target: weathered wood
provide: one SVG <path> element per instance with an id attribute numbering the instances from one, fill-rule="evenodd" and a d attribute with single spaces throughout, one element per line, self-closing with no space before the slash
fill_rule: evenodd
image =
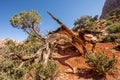
<path id="1" fill-rule="evenodd" d="M 69 43 L 72 44 L 75 48 L 76 46 L 76 48 L 81 54 L 85 54 L 87 51 L 85 47 L 85 41 L 81 38 L 83 37 L 79 37 L 79 36 L 74 34 L 71 30 L 58 19 L 53 16 L 49 11 L 48 14 L 60 25 L 62 26 L 57 30 L 58 32 L 58 33 L 67 35 L 70 39 L 71 39 L 73 40 Z"/>
<path id="2" fill-rule="evenodd" d="M 32 59 L 38 58 L 39 57 L 35 55 L 27 56 L 23 56 L 19 54 L 15 53 L 11 53 L 10 56 L 15 56 L 19 59 L 23 61 L 26 61 Z"/>

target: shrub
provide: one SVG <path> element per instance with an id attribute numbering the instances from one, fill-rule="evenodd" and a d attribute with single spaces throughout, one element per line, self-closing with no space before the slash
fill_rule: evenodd
<path id="1" fill-rule="evenodd" d="M 108 36 L 104 36 L 102 39 L 102 42 L 110 42 L 111 41 L 110 36 L 106 35 Z"/>
<path id="2" fill-rule="evenodd" d="M 12 68 L 18 65 L 16 64 L 15 63 L 15 62 L 9 59 L 2 58 L 1 60 L 0 58 L 0 71 L 2 72 L 6 72 L 11 71 Z"/>
<path id="3" fill-rule="evenodd" d="M 13 60 L 6 58 L 1 58 L 0 61 L 0 80 L 22 80 L 23 75 L 27 72 L 28 69 L 27 68 L 23 66 L 24 67 L 18 68 L 18 67 L 20 63 L 14 60 Z"/>
<path id="4" fill-rule="evenodd" d="M 56 64 L 54 60 L 50 60 L 49 59 L 48 64 L 46 67 L 42 62 L 35 66 L 36 70 L 36 78 L 35 76 L 36 79 L 34 80 L 56 80 L 56 78 L 58 75 L 59 70 L 58 72 L 58 66 Z M 53 78 L 55 79 L 52 79 Z"/>
<path id="5" fill-rule="evenodd" d="M 104 37 L 102 40 L 104 42 L 110 41 L 111 43 L 111 41 L 114 42 L 118 42 L 118 39 L 120 39 L 120 33 L 112 33 L 114 34 L 110 34 Z"/>
<path id="6" fill-rule="evenodd" d="M 114 23 L 108 27 L 108 31 L 111 33 L 116 33 L 120 32 L 120 23 L 118 22 L 119 23 Z"/>
<path id="7" fill-rule="evenodd" d="M 91 16 L 83 16 L 76 20 L 75 20 L 73 29 L 71 30 L 78 32 L 80 30 L 91 30 L 95 21 L 98 19 L 98 15 L 97 15 L 93 17 Z"/>
<path id="8" fill-rule="evenodd" d="M 34 76 L 34 80 L 56 80 L 59 72 L 58 67 L 54 60 L 50 60 L 48 61 L 48 65 L 46 66 L 42 63 L 44 62 L 39 62 L 38 64 L 34 64 L 34 65 L 30 63 L 30 59 L 29 61 L 25 61 L 25 64 L 21 67 L 19 67 L 19 66 L 21 62 L 17 62 L 16 60 L 9 59 L 7 58 L 4 58 L 0 59 L 0 69 L 1 67 L 0 72 L 0 80 L 9 80 L 7 79 L 12 80 L 23 80 L 25 76 L 23 75 L 30 74 L 31 74 L 31 70 L 35 70 L 36 76 Z"/>
<path id="9" fill-rule="evenodd" d="M 13 73 L 14 74 L 10 74 L 11 78 L 15 80 L 19 80 L 20 79 L 21 80 L 22 78 L 25 74 L 27 70 L 25 67 L 21 67 L 23 68 L 14 68 Z"/>
<path id="10" fill-rule="evenodd" d="M 112 70 L 115 66 L 117 62 L 117 60 L 114 54 L 111 60 L 107 55 L 105 55 L 103 51 L 103 53 L 99 52 L 88 52 L 90 53 L 86 54 L 86 58 L 87 60 L 86 61 L 88 65 L 92 68 L 92 70 L 98 73 L 98 75 L 101 75 L 106 73 L 110 70 Z"/>
<path id="11" fill-rule="evenodd" d="M 38 50 L 42 44 L 41 41 L 39 41 L 35 36 L 34 38 L 30 39 L 32 38 L 28 38 L 27 40 L 23 41 L 23 43 L 19 43 L 17 44 L 13 41 L 11 40 L 7 42 L 6 41 L 6 46 L 0 48 L 0 52 L 3 53 L 17 53 L 30 55 L 31 54 L 35 54 Z"/>

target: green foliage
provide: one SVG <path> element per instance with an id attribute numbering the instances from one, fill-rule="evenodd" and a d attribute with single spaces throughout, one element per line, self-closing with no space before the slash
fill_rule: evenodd
<path id="1" fill-rule="evenodd" d="M 80 19 L 77 19 L 74 23 L 74 25 L 73 30 L 76 31 L 82 30 L 85 29 L 90 30 L 95 20 L 96 21 L 98 17 L 99 16 L 96 16 L 92 18 L 92 16 L 84 16 L 80 17 Z"/>
<path id="2" fill-rule="evenodd" d="M 0 69 L 1 67 L 0 72 L 0 79 L 3 80 L 9 80 L 7 79 L 12 80 L 21 80 L 23 76 L 27 70 L 25 67 L 19 68 L 18 67 L 20 63 L 20 62 L 7 58 L 1 58 L 0 61 Z"/>
<path id="3" fill-rule="evenodd" d="M 88 65 L 92 68 L 92 70 L 98 73 L 98 75 L 101 75 L 106 73 L 110 70 L 112 70 L 115 66 L 117 62 L 117 60 L 114 54 L 111 60 L 111 58 L 110 58 L 106 55 L 105 55 L 104 51 L 103 53 L 99 52 L 94 53 L 96 52 L 88 52 L 90 53 L 86 54 L 86 57 L 87 61 L 86 61 Z"/>
<path id="4" fill-rule="evenodd" d="M 108 42 L 106 41 L 111 42 L 119 42 L 116 40 L 120 39 L 120 33 L 112 33 L 114 34 L 110 34 L 106 36 L 102 39 L 103 41 L 104 42 Z"/>
<path id="5" fill-rule="evenodd" d="M 114 23 L 110 20 L 106 20 L 106 22 L 107 26 L 106 27 L 108 26 L 113 24 Z"/>
<path id="6" fill-rule="evenodd" d="M 24 67 L 20 68 L 16 68 L 13 70 L 13 74 L 10 75 L 12 79 L 18 80 L 16 79 L 21 80 L 23 76 L 24 76 L 27 71 L 28 70 Z"/>
<path id="7" fill-rule="evenodd" d="M 9 58 L 7 62 L 7 59 L 3 58 L 5 59 L 1 58 L 3 59 L 0 59 L 0 69 L 1 67 L 0 71 L 5 72 L 9 71 L 15 66 L 17 65 L 13 63 L 15 62 L 13 60 L 12 62 Z"/>
<path id="8" fill-rule="evenodd" d="M 110 36 L 105 36 L 102 38 L 102 42 L 110 42 L 111 40 Z"/>
<path id="9" fill-rule="evenodd" d="M 41 42 L 37 37 L 27 37 L 29 38 L 21 43 L 17 43 L 17 44 L 13 41 L 11 40 L 6 43 L 7 46 L 4 46 L 4 47 L 0 49 L 1 52 L 8 53 L 14 53 L 25 54 L 29 54 L 27 55 L 31 54 L 35 54 L 38 50 L 42 44 L 42 40 Z"/>
<path id="10" fill-rule="evenodd" d="M 118 21 L 112 22 L 109 20 L 108 19 L 107 23 L 111 23 L 105 27 L 107 27 L 107 30 L 106 31 L 110 34 L 105 36 L 104 36 L 102 40 L 104 42 L 110 41 L 111 42 L 119 43 L 120 35 L 120 22 Z"/>
<path id="11" fill-rule="evenodd" d="M 23 11 L 18 14 L 15 14 L 10 20 L 11 23 L 13 27 L 17 27 L 23 29 L 32 28 L 33 23 L 35 25 L 36 23 L 36 25 L 40 23 L 41 19 L 41 17 L 38 13 L 38 11 L 34 10 L 30 10 L 29 12 Z"/>
<path id="12" fill-rule="evenodd" d="M 58 75 L 58 67 L 55 62 L 54 60 L 50 60 L 49 59 L 48 64 L 46 67 L 42 62 L 35 66 L 36 70 L 36 78 L 35 76 L 36 79 L 34 80 L 51 80 L 51 78 L 54 78 L 54 79 L 55 80 L 56 80 L 56 78 Z M 53 79 L 52 79 L 52 80 L 53 80 Z"/>
<path id="13" fill-rule="evenodd" d="M 25 32 L 30 35 L 32 35 L 31 32 L 38 36 L 40 39 L 41 37 L 41 35 L 39 33 L 40 29 L 39 28 L 39 24 L 41 21 L 41 17 L 38 13 L 38 11 L 34 10 L 30 10 L 29 12 L 23 11 L 18 14 L 16 14 L 10 19 L 11 25 L 15 28 L 21 29 Z"/>
<path id="14" fill-rule="evenodd" d="M 116 23 L 114 23 L 108 27 L 108 31 L 111 33 L 119 33 L 120 31 L 120 23 L 118 22 Z"/>
<path id="15" fill-rule="evenodd" d="M 24 76 L 24 75 L 28 74 L 32 74 L 29 71 L 35 68 L 36 76 L 35 80 L 37 79 L 38 80 L 42 80 L 42 75 L 44 78 L 45 79 L 50 79 L 52 77 L 55 79 L 56 78 L 58 73 L 58 69 L 57 64 L 53 61 L 55 60 L 49 60 L 47 64 L 49 64 L 45 67 L 43 63 L 44 62 L 39 62 L 38 64 L 34 64 L 34 60 L 32 59 L 33 60 L 24 61 L 24 65 L 23 66 L 19 68 L 19 65 L 23 62 L 20 60 L 15 56 L 13 57 L 8 54 L 6 54 L 7 53 L 17 53 L 24 55 L 28 55 L 35 54 L 37 52 L 41 45 L 43 45 L 40 40 L 41 39 L 39 39 L 34 35 L 35 36 L 31 35 L 30 35 L 27 40 L 26 40 L 22 43 L 20 43 L 16 44 L 15 42 L 11 40 L 6 43 L 7 46 L 4 47 L 4 51 L 5 49 L 6 51 L 7 52 L 3 54 L 5 54 L 8 55 L 8 56 L 8 57 L 3 58 L 5 59 L 1 58 L 0 63 L 0 69 L 1 67 L 0 74 L 0 79 L 2 80 L 6 79 L 5 80 L 9 79 L 12 80 L 23 80 Z M 41 79 L 38 79 L 39 78 Z"/>
<path id="16" fill-rule="evenodd" d="M 50 60 L 48 61 L 48 65 L 46 66 L 42 63 L 44 62 L 40 62 L 37 64 L 32 65 L 32 63 L 29 59 L 29 61 L 25 61 L 24 65 L 21 67 L 18 66 L 21 64 L 21 61 L 17 60 L 13 60 L 12 58 L 7 59 L 9 58 L 1 58 L 0 61 L 0 69 L 1 67 L 0 72 L 0 80 L 9 80 L 7 79 L 12 80 L 23 80 L 24 76 L 24 75 L 29 74 L 31 74 L 30 71 L 31 70 L 33 69 L 34 70 L 36 74 L 33 75 L 37 75 L 33 78 L 36 80 L 50 80 L 48 79 L 56 80 L 57 77 L 59 72 L 58 67 L 54 60 Z"/>
<path id="17" fill-rule="evenodd" d="M 44 62 L 44 61 L 37 62 L 36 59 L 36 58 L 40 57 L 44 58 L 45 51 L 43 52 L 44 54 L 35 54 L 40 48 L 42 45 L 42 49 L 45 43 L 45 39 L 43 39 L 39 33 L 39 29 L 38 26 L 41 20 L 41 17 L 36 10 L 32 10 L 28 12 L 23 11 L 18 14 L 14 15 L 10 20 L 11 23 L 13 27 L 22 29 L 24 31 L 28 33 L 29 35 L 27 39 L 21 43 L 17 43 L 12 40 L 7 41 L 6 46 L 0 48 L 0 52 L 3 52 L 3 55 L 5 55 L 0 58 L 0 80 L 23 80 L 26 76 L 27 75 L 27 78 L 31 78 L 32 72 L 32 71 L 36 73 L 35 75 L 34 73 L 32 78 L 36 78 L 33 80 L 55 80 L 57 76 L 58 72 L 58 67 L 54 60 L 50 60 L 49 57 L 51 55 L 48 55 L 48 61 L 46 66 Z M 11 53 L 20 54 L 20 56 L 19 56 L 8 54 L 5 53 Z M 35 57 L 29 59 L 28 56 L 29 57 L 33 56 L 34 55 Z M 21 58 L 27 58 L 26 60 L 21 60 Z M 45 47 L 42 50 L 47 50 L 45 45 Z M 29 54 L 30 56 L 27 55 Z M 24 55 L 26 56 L 21 56 Z"/>
<path id="18" fill-rule="evenodd" d="M 10 20 L 11 23 L 13 27 L 20 29 L 21 29 L 27 33 L 29 34 L 29 35 L 28 39 L 21 44 L 15 45 L 12 44 L 11 48 L 9 44 L 8 47 L 8 51 L 16 53 L 24 53 L 28 54 L 26 53 L 31 54 L 36 53 L 36 52 L 39 48 L 41 45 L 42 39 L 40 43 L 40 40 L 38 40 L 42 38 L 40 34 L 39 33 L 39 24 L 41 21 L 41 17 L 38 12 L 39 11 L 33 10 L 31 10 L 27 12 L 25 11 L 23 11 L 18 14 L 15 14 Z"/>
<path id="19" fill-rule="evenodd" d="M 22 43 L 23 44 L 17 45 L 16 49 L 17 47 L 16 51 L 17 53 L 30 54 L 35 54 L 38 50 L 42 44 L 38 39 L 30 39 L 32 40 L 27 40 Z"/>
<path id="20" fill-rule="evenodd" d="M 1 53 L 10 53 L 15 51 L 16 45 L 15 47 L 16 43 L 12 40 L 8 40 L 5 44 L 5 46 L 1 47 L 0 50 Z"/>

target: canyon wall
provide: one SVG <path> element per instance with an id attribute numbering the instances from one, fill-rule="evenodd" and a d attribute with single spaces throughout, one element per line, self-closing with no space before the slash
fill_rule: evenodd
<path id="1" fill-rule="evenodd" d="M 102 13 L 101 18 L 106 18 L 110 12 L 116 9 L 120 8 L 120 0 L 106 0 L 102 10 Z"/>

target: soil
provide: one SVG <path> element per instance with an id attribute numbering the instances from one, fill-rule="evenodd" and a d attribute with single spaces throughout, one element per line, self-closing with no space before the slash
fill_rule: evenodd
<path id="1" fill-rule="evenodd" d="M 116 53 L 115 54 L 118 59 L 118 61 L 116 67 L 119 68 L 116 71 L 112 72 L 109 73 L 103 76 L 98 76 L 95 72 L 94 73 L 91 69 L 87 64 L 86 65 L 85 58 L 78 53 L 77 51 L 72 49 L 72 48 L 61 50 L 59 48 L 58 52 L 53 54 L 54 58 L 55 59 L 57 64 L 58 64 L 60 70 L 60 74 L 59 75 L 58 80 L 120 80 L 120 70 L 118 70 L 120 68 L 120 51 L 118 49 L 114 49 L 116 48 L 116 44 L 110 43 L 97 43 L 97 46 L 96 44 L 95 50 L 96 52 L 100 52 L 104 51 L 108 56 L 112 56 L 112 53 Z M 89 50 L 91 50 L 91 45 L 89 44 L 87 44 L 86 47 Z"/>

